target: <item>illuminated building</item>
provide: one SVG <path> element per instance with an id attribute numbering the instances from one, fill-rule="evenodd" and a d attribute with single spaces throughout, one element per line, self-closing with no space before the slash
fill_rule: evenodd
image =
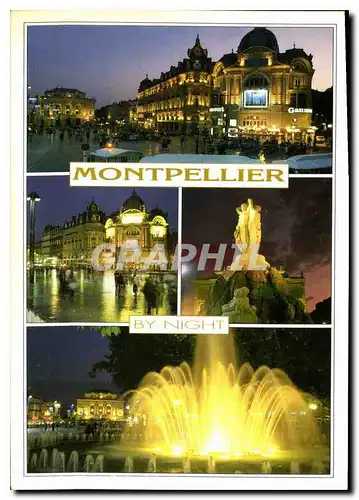
<path id="1" fill-rule="evenodd" d="M 172 264 L 175 235 L 170 232 L 167 220 L 167 214 L 157 207 L 151 210 L 147 207 L 141 197 L 134 190 L 131 196 L 125 200 L 119 211 L 114 212 L 108 217 L 93 200 L 88 206 L 85 211 L 73 217 L 62 225 L 53 226 L 49 224 L 44 228 L 41 243 L 36 245 L 39 249 L 38 259 L 45 265 L 52 266 L 62 263 L 68 265 L 74 264 L 79 265 L 90 265 L 93 252 L 98 246 L 106 242 L 115 244 L 118 255 L 123 247 L 126 254 L 126 267 L 140 267 L 141 260 L 147 257 L 157 244 L 159 249 L 163 247 L 165 256 L 168 261 L 168 267 Z M 136 260 L 136 247 L 140 248 L 141 256 Z"/>
<path id="2" fill-rule="evenodd" d="M 314 72 L 312 61 L 313 57 L 302 49 L 294 47 L 281 53 L 274 33 L 265 28 L 254 28 L 241 39 L 237 51 L 226 54 L 214 64 L 208 56 L 207 50 L 202 48 L 198 36 L 193 48 L 188 50 L 189 57 L 171 68 L 158 79 L 151 80 L 147 77 L 141 82 L 137 96 L 137 118 L 139 126 L 146 128 L 154 128 L 176 134 L 196 132 L 205 128 L 215 136 L 225 134 L 234 137 L 240 136 L 264 140 L 271 138 L 294 141 L 313 139 L 316 128 L 311 126 L 312 120 L 312 79 Z"/>
<path id="3" fill-rule="evenodd" d="M 34 424 L 38 423 L 40 421 L 47 421 L 49 422 L 60 419 L 61 407 L 61 403 L 58 401 L 50 401 L 52 402 L 45 401 L 40 398 L 30 395 L 27 400 L 27 415 L 28 421 Z"/>
<path id="4" fill-rule="evenodd" d="M 44 229 L 41 244 L 41 255 L 44 264 L 56 264 L 58 260 L 68 264 L 89 264 L 93 251 L 96 247 L 104 242 L 105 238 L 105 231 L 104 227 L 105 215 L 100 209 L 93 199 L 84 212 L 72 217 L 71 221 L 66 221 L 62 226 L 58 225 L 57 226 L 47 225 Z"/>
<path id="5" fill-rule="evenodd" d="M 303 49 L 295 48 L 280 52 L 275 35 L 265 28 L 255 28 L 244 36 L 239 45 L 236 53 L 225 54 L 215 65 L 213 71 L 213 81 L 215 106 L 222 108 L 220 112 L 213 113 L 214 127 L 216 127 L 216 120 L 221 119 L 226 132 L 234 136 L 238 134 L 263 140 L 271 136 L 288 140 L 306 140 L 309 134 L 314 136 L 315 129 L 311 127 L 312 108 L 311 103 L 311 85 L 314 72 L 311 54 L 307 54 Z"/>
<path id="6" fill-rule="evenodd" d="M 95 111 L 95 99 L 87 96 L 87 94 L 76 89 L 70 89 L 61 87 L 45 91 L 44 95 L 39 97 L 41 115 L 46 125 L 52 124 L 56 126 L 79 125 L 84 122 L 94 119 Z"/>
<path id="7" fill-rule="evenodd" d="M 76 414 L 78 419 L 91 420 L 89 419 L 100 420 L 107 420 L 116 421 L 124 419 L 124 401 L 117 395 L 111 392 L 96 390 L 84 394 L 84 396 L 76 399 Z"/>
<path id="8" fill-rule="evenodd" d="M 210 112 L 211 72 L 213 64 L 208 55 L 207 49 L 203 48 L 197 34 L 195 45 L 187 51 L 188 58 L 183 59 L 175 66 L 171 66 L 169 71 L 161 73 L 161 77 L 150 80 L 147 75 L 145 79 L 141 81 L 137 96 L 137 120 L 140 127 L 148 129 L 154 128 L 160 131 L 165 131 L 169 133 L 196 132 L 196 130 L 210 127 Z"/>
<path id="9" fill-rule="evenodd" d="M 115 244 L 119 253 L 122 249 L 129 254 L 125 264 L 130 267 L 140 267 L 140 260 L 148 256 L 155 245 L 163 246 L 166 257 L 170 262 L 170 257 L 168 254 L 168 230 L 167 213 L 164 213 L 160 208 L 156 208 L 149 210 L 140 196 L 134 190 L 131 196 L 124 202 L 120 211 L 112 214 L 107 220 L 105 225 L 106 231 L 106 241 Z M 141 257 L 136 258 L 136 248 L 141 248 Z"/>
<path id="10" fill-rule="evenodd" d="M 104 122 L 117 123 L 118 125 L 127 124 L 133 122 L 133 115 L 135 115 L 136 107 L 136 100 L 123 100 L 121 101 L 112 103 L 112 104 L 104 106 L 96 111 L 96 117 Z"/>

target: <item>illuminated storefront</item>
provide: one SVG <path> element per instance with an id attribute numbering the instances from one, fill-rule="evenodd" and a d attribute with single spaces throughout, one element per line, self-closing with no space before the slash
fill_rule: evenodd
<path id="1" fill-rule="evenodd" d="M 216 64 L 208 57 L 207 50 L 202 47 L 198 36 L 193 48 L 188 50 L 188 58 L 161 75 L 159 79 L 151 80 L 147 77 L 141 82 L 137 96 L 137 121 L 140 126 L 169 132 L 175 134 L 201 132 L 205 129 L 214 136 L 228 135 L 232 137 L 248 137 L 264 140 L 274 138 L 282 140 L 308 141 L 309 136 L 313 139 L 316 129 L 311 126 L 312 116 L 312 79 L 314 72 L 312 61 L 313 56 L 296 47 L 281 53 L 275 35 L 266 28 L 255 28 L 245 35 L 240 42 L 237 52 L 226 53 Z"/>
<path id="2" fill-rule="evenodd" d="M 76 415 L 79 420 L 101 420 L 118 421 L 124 419 L 124 401 L 116 394 L 106 391 L 93 391 L 91 392 L 85 393 L 83 397 L 76 399 Z"/>

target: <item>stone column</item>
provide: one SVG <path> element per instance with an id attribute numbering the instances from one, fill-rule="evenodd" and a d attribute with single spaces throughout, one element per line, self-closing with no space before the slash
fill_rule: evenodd
<path id="1" fill-rule="evenodd" d="M 226 102 L 225 102 L 227 105 L 230 104 L 230 81 L 228 76 L 225 77 L 226 87 Z"/>

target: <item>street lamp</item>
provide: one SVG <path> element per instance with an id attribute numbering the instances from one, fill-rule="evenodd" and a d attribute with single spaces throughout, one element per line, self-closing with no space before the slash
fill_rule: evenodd
<path id="1" fill-rule="evenodd" d="M 39 195 L 35 192 L 31 192 L 27 197 L 27 199 L 30 203 L 30 260 L 30 283 L 34 283 L 34 268 L 35 246 L 35 203 L 40 201 Z"/>

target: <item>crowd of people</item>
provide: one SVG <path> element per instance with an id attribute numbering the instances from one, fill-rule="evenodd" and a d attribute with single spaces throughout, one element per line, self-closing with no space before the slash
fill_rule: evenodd
<path id="1" fill-rule="evenodd" d="M 77 140 L 83 156 L 83 161 L 87 161 L 90 151 L 103 148 L 110 144 L 114 147 L 121 147 L 121 142 L 128 141 L 150 141 L 158 143 L 158 151 L 165 153 L 170 151 L 179 153 L 212 154 L 222 155 L 227 154 L 237 154 L 264 159 L 269 162 L 275 159 L 283 159 L 296 155 L 317 152 L 316 141 L 309 136 L 307 142 L 299 141 L 287 141 L 275 138 L 261 139 L 242 137 L 235 138 L 224 135 L 220 137 L 213 137 L 207 128 L 180 134 L 157 130 L 139 130 L 125 125 L 120 127 L 115 124 L 102 124 L 96 121 L 91 122 L 59 124 L 47 126 L 43 124 L 39 126 L 30 125 L 28 129 L 29 140 L 35 135 L 41 135 L 45 134 L 50 138 L 58 135 L 61 144 L 65 139 L 70 143 Z"/>
<path id="2" fill-rule="evenodd" d="M 121 270 L 123 271 L 116 270 L 114 274 L 116 295 L 124 295 L 128 286 L 132 289 L 132 293 L 136 302 L 139 293 L 143 293 L 145 301 L 146 314 L 159 314 L 159 311 L 163 306 L 166 295 L 167 297 L 168 304 L 172 314 L 176 311 L 177 305 L 177 293 L 175 288 L 168 283 L 165 282 L 165 278 L 163 274 L 148 274 L 145 278 L 141 275 L 138 275 L 137 271 Z"/>

